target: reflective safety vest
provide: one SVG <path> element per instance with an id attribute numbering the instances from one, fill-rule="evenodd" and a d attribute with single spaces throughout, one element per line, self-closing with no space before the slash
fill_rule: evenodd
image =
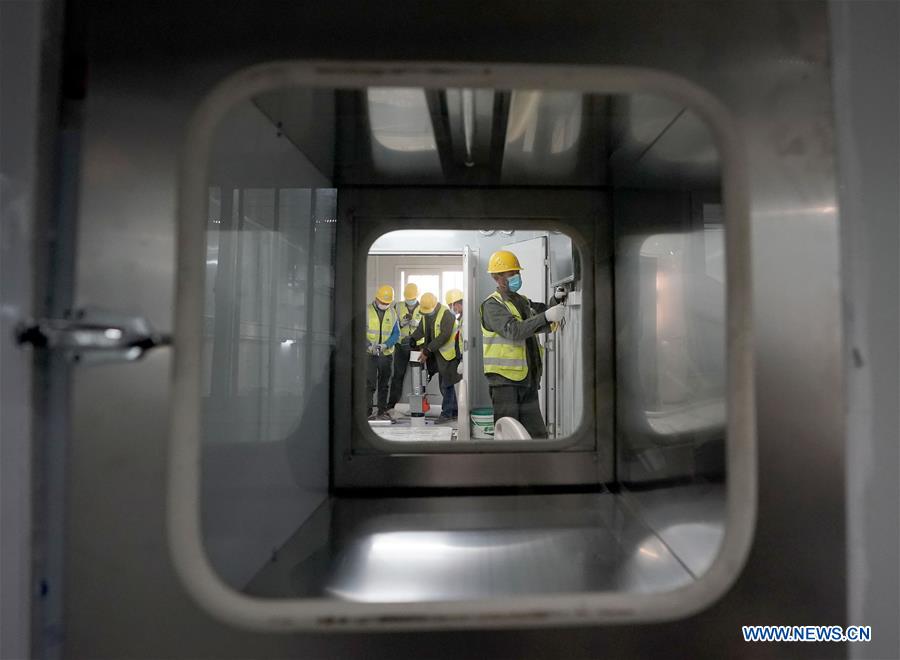
<path id="1" fill-rule="evenodd" d="M 444 345 L 440 347 L 439 352 L 446 361 L 451 361 L 455 359 L 457 355 L 456 350 L 456 336 L 458 329 L 458 320 L 454 318 L 454 322 L 452 331 L 448 340 Z M 442 318 L 445 313 L 451 313 L 447 307 L 441 304 L 435 319 L 434 334 L 435 336 L 439 335 Z"/>
<path id="2" fill-rule="evenodd" d="M 369 304 L 367 308 L 367 339 L 369 346 L 374 346 L 380 343 L 385 343 L 390 336 L 397 319 L 393 306 L 389 306 L 384 312 L 380 325 L 379 324 L 378 311 L 373 304 Z M 395 351 L 393 346 L 384 350 L 383 355 L 390 355 Z"/>
<path id="3" fill-rule="evenodd" d="M 526 348 L 526 341 L 508 339 L 495 332 L 488 330 L 484 325 L 482 308 L 483 366 L 485 374 L 497 374 L 513 381 L 522 381 L 527 377 L 528 371 Z M 516 307 L 512 302 L 503 300 L 499 292 L 495 291 L 485 301 L 492 298 L 504 304 L 515 318 L 521 321 L 524 320 Z"/>
<path id="4" fill-rule="evenodd" d="M 402 300 L 395 303 L 393 307 L 399 321 L 408 314 L 410 314 L 412 319 L 422 322 L 422 314 L 418 302 L 417 302 L 411 313 L 406 305 L 405 301 Z M 399 328 L 401 340 L 409 335 L 413 332 L 413 328 L 408 324 L 405 326 L 400 326 Z"/>

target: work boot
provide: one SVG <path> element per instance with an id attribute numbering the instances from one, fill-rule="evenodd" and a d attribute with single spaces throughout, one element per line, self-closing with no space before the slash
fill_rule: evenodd
<path id="1" fill-rule="evenodd" d="M 445 424 L 451 422 L 452 420 L 449 416 L 440 415 L 434 422 L 435 425 Z"/>

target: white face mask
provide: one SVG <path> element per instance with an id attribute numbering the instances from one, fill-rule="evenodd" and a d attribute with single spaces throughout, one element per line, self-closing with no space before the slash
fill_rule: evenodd
<path id="1" fill-rule="evenodd" d="M 405 301 L 408 306 L 411 307 L 415 305 L 417 301 L 414 297 L 413 299 L 406 299 Z"/>
<path id="2" fill-rule="evenodd" d="M 383 311 L 387 309 L 389 306 L 389 304 L 381 303 L 380 301 L 376 301 L 376 304 L 375 302 L 377 308 Z"/>

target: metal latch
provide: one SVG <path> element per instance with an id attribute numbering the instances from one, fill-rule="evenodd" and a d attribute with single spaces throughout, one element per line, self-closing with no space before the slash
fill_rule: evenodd
<path id="1" fill-rule="evenodd" d="M 20 324 L 16 332 L 17 341 L 20 345 L 29 344 L 35 348 L 61 350 L 67 359 L 75 363 L 93 364 L 139 360 L 148 351 L 155 347 L 171 345 L 171 336 L 156 332 L 145 318 L 94 308 L 82 308 L 67 313 L 63 319 L 44 319 Z"/>

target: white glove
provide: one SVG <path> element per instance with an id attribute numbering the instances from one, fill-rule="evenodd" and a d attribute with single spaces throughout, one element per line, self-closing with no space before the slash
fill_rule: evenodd
<path id="1" fill-rule="evenodd" d="M 545 312 L 545 317 L 547 321 L 551 323 L 556 322 L 560 322 L 566 315 L 567 310 L 565 305 L 559 304 L 549 308 Z"/>
<path id="2" fill-rule="evenodd" d="M 417 319 L 414 318 L 409 321 L 410 328 L 411 327 L 414 329 L 418 327 L 420 323 L 421 322 Z"/>
<path id="3" fill-rule="evenodd" d="M 366 351 L 368 355 L 370 355 L 374 356 L 376 353 L 376 347 L 373 345 L 368 345 Z"/>
<path id="4" fill-rule="evenodd" d="M 464 371 L 463 367 L 463 363 L 464 362 L 460 361 L 457 368 L 457 374 L 459 375 L 463 375 Z"/>
<path id="5" fill-rule="evenodd" d="M 558 286 L 555 290 L 554 296 L 557 300 L 561 301 L 566 299 L 568 293 L 564 287 Z"/>
<path id="6" fill-rule="evenodd" d="M 399 322 L 400 327 L 405 327 L 410 324 L 410 320 L 408 316 L 402 318 Z"/>

